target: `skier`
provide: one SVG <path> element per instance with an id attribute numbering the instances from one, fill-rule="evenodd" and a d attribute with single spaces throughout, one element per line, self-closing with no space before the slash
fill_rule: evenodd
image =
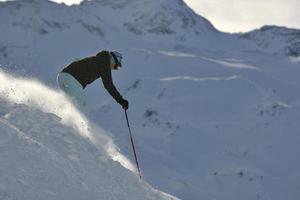
<path id="1" fill-rule="evenodd" d="M 76 106 L 82 111 L 84 111 L 85 103 L 83 94 L 83 90 L 87 85 L 92 83 L 95 80 L 101 77 L 103 84 L 105 88 L 114 99 L 122 106 L 124 110 L 128 110 L 128 101 L 122 97 L 114 85 L 112 79 L 111 70 L 118 70 L 122 65 L 122 56 L 120 52 L 114 51 L 101 51 L 95 56 L 87 57 L 77 61 L 73 62 L 66 67 L 59 73 L 57 77 L 57 81 L 59 86 L 71 99 Z"/>

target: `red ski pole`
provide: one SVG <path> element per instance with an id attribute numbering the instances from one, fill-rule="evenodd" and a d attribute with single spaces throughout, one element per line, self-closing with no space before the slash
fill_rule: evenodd
<path id="1" fill-rule="evenodd" d="M 135 147 L 133 140 L 133 139 L 129 123 L 127 112 L 127 110 L 125 110 L 125 113 L 127 124 L 129 131 L 130 138 L 132 149 L 134 156 L 134 157 L 136 164 L 140 180 L 142 178 L 140 169 L 138 161 L 136 152 Z"/>

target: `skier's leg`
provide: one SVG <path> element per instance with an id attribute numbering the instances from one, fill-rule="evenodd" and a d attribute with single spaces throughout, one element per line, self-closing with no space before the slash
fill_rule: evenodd
<path id="1" fill-rule="evenodd" d="M 79 110 L 84 111 L 85 103 L 83 91 L 83 89 L 80 83 L 71 75 L 67 73 L 62 72 L 58 74 L 57 81 L 60 88 L 61 89 L 70 97 L 72 101 L 76 106 Z"/>

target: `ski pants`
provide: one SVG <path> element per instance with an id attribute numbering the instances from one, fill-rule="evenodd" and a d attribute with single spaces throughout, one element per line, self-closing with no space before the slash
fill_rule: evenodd
<path id="1" fill-rule="evenodd" d="M 57 77 L 57 82 L 59 87 L 71 100 L 80 111 L 84 112 L 85 102 L 84 98 L 83 89 L 82 85 L 71 75 L 67 73 L 63 72 L 60 72 Z"/>

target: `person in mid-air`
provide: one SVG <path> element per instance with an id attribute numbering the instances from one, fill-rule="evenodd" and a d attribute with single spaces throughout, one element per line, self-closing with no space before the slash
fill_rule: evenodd
<path id="1" fill-rule="evenodd" d="M 75 105 L 82 111 L 84 111 L 85 103 L 83 92 L 87 85 L 92 83 L 95 79 L 101 78 L 105 88 L 114 99 L 121 105 L 123 109 L 127 110 L 129 105 L 127 100 L 123 98 L 114 85 L 112 79 L 111 70 L 118 70 L 122 65 L 122 56 L 120 52 L 114 51 L 100 51 L 97 55 L 89 57 L 84 58 L 80 60 L 73 62 L 66 67 L 58 74 L 57 79 L 58 84 L 61 90 L 65 92 L 72 100 Z"/>

